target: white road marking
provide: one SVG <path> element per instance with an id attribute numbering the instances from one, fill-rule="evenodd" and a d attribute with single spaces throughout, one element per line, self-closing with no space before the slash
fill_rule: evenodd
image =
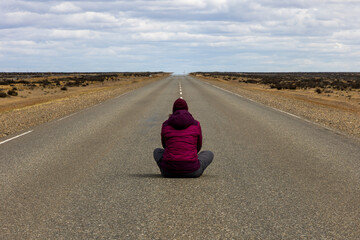
<path id="1" fill-rule="evenodd" d="M 67 116 L 61 118 L 56 121 L 61 121 L 72 116 L 76 114 L 84 111 L 89 109 L 93 107 L 99 106 L 100 105 L 104 103 L 102 102 L 99 103 L 86 108 L 82 109 L 77 112 L 71 114 Z M 131 92 L 132 91 L 128 92 L 127 92 L 120 95 L 114 98 L 119 98 Z"/>
<path id="2" fill-rule="evenodd" d="M 34 130 L 29 130 L 31 131 L 26 132 L 11 138 L 1 142 L 0 141 L 0 145 L 15 139 L 30 133 Z"/>
<path id="3" fill-rule="evenodd" d="M 29 130 L 31 131 L 26 132 L 11 138 L 3 141 L 1 143 L 0 141 L 0 145 L 15 139 L 30 133 L 34 131 L 33 130 Z M 83 109 L 78 112 L 73 113 L 59 119 L 56 121 L 60 121 L 70 117 L 76 114 L 91 108 L 91 107 L 89 107 L 84 109 Z M 119 98 L 131 92 L 132 91 L 128 92 L 127 92 L 120 95 L 115 98 Z M 96 106 L 100 105 L 104 102 L 101 102 L 97 104 L 92 106 L 92 107 Z"/>
<path id="4" fill-rule="evenodd" d="M 127 92 L 120 95 L 115 98 L 119 98 L 131 92 L 132 91 L 128 92 Z"/>
<path id="5" fill-rule="evenodd" d="M 241 95 L 230 91 L 214 85 L 204 82 L 207 84 L 224 91 L 229 93 L 240 97 L 243 98 L 247 99 L 255 103 L 260 104 L 264 106 L 270 107 L 270 108 L 283 113 L 299 119 L 305 120 L 305 121 L 313 123 L 313 122 L 310 121 L 301 117 L 285 111 L 269 106 L 266 105 L 249 98 L 245 97 Z"/>
<path id="6" fill-rule="evenodd" d="M 272 109 L 280 112 L 291 116 L 295 118 L 300 119 L 309 123 L 314 124 L 318 126 L 333 132 L 335 132 L 338 134 L 344 135 L 342 132 L 338 131 L 335 129 L 330 128 L 324 125 L 318 124 L 320 123 L 314 122 L 296 115 L 279 109 L 272 107 L 256 101 L 252 99 L 248 98 L 236 93 L 230 91 L 217 86 L 211 84 L 206 82 L 203 82 L 209 85 L 224 91 L 240 97 L 251 101 L 255 103 L 260 104 L 264 106 L 268 107 Z"/>
<path id="7" fill-rule="evenodd" d="M 60 121 L 72 116 L 78 113 L 78 112 L 74 113 L 73 113 L 64 117 L 57 120 L 58 121 Z"/>
<path id="8" fill-rule="evenodd" d="M 299 119 L 302 119 L 301 117 L 293 114 L 279 109 L 272 107 L 271 108 L 278 111 L 289 115 Z M 308 120 L 304 119 L 303 120 L 307 121 Z"/>
<path id="9" fill-rule="evenodd" d="M 184 99 L 183 98 L 181 95 L 183 94 L 182 89 L 181 81 L 179 79 L 179 89 L 180 99 Z"/>

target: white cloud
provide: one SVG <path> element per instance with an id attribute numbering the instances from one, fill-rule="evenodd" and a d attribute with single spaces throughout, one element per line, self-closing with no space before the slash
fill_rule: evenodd
<path id="1" fill-rule="evenodd" d="M 135 50 L 129 47 L 115 47 L 109 46 L 111 47 L 103 48 L 92 48 L 85 54 L 88 56 L 94 57 L 101 56 L 107 57 L 108 56 L 112 56 L 112 57 L 116 56 L 116 57 L 120 55 L 124 57 L 124 56 L 128 56 L 131 55 L 131 51 Z"/>
<path id="2" fill-rule="evenodd" d="M 351 68 L 359 68 L 360 20 L 357 16 L 360 11 L 360 4 L 356 1 L 324 0 L 297 0 L 289 1 L 267 0 L 160 0 L 84 1 L 9 0 L 0 2 L 0 59 L 15 57 L 21 62 L 21 54 L 37 57 L 58 56 L 51 61 L 60 61 L 65 58 L 79 59 L 86 54 L 88 63 L 97 62 L 96 56 L 101 56 L 107 64 L 103 66 L 108 68 L 112 58 L 117 57 L 124 65 L 131 67 L 123 62 L 127 58 L 134 62 L 139 61 L 138 67 L 153 64 L 178 67 L 185 62 L 198 61 L 192 65 L 200 67 L 201 61 L 207 66 L 215 66 L 236 71 L 259 68 L 286 70 L 286 62 L 293 71 L 297 63 L 301 62 L 301 70 L 316 68 L 316 63 L 322 71 L 327 65 L 334 69 L 334 64 L 343 61 Z M 0 70 L 15 68 L 6 62 L 0 60 Z M 152 58 L 158 59 L 149 63 L 142 62 Z M 251 57 L 248 64 L 243 56 Z M 51 64 L 60 68 L 62 64 Z M 71 65 L 76 68 L 76 61 Z M 114 63 L 114 68 L 119 65 Z M 108 62 L 104 59 L 108 56 Z"/>
<path id="3" fill-rule="evenodd" d="M 28 25 L 33 23 L 36 22 L 39 17 L 39 14 L 30 12 L 16 11 L 14 12 L 8 12 L 2 15 L 2 20 L 0 24 L 0 25 L 2 28 L 6 28 L 16 26 Z"/>
<path id="4" fill-rule="evenodd" d="M 56 39 L 92 39 L 97 38 L 99 37 L 99 33 L 89 30 L 70 30 L 52 29 L 54 30 L 50 30 L 49 37 L 49 38 Z"/>
<path id="5" fill-rule="evenodd" d="M 82 9 L 71 2 L 62 2 L 50 7 L 50 12 L 61 13 L 67 13 L 80 12 L 81 10 Z"/>
<path id="6" fill-rule="evenodd" d="M 117 19 L 112 15 L 108 13 L 89 12 L 85 12 L 83 13 L 79 13 L 71 15 L 65 19 L 67 20 L 65 21 L 72 22 L 75 24 L 79 24 L 78 23 L 82 24 L 91 23 L 113 23 L 113 24 L 117 22 Z"/>

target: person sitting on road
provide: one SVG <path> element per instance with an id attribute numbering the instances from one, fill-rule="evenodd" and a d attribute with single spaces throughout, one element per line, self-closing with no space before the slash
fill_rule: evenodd
<path id="1" fill-rule="evenodd" d="M 173 112 L 166 121 L 162 124 L 161 137 L 162 145 L 165 149 L 159 148 L 155 149 L 153 154 L 156 162 L 160 169 L 162 176 L 167 177 L 186 177 L 193 178 L 200 177 L 213 160 L 214 154 L 210 151 L 204 151 L 200 152 L 202 145 L 202 135 L 200 123 L 196 120 L 193 117 L 189 112 L 187 102 L 180 98 L 173 103 Z"/>

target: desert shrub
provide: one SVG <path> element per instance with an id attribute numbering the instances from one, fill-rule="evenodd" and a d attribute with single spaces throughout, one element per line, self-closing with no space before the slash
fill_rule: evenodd
<path id="1" fill-rule="evenodd" d="M 323 91 L 319 88 L 318 87 L 315 91 L 316 93 L 321 94 L 322 92 Z"/>
<path id="2" fill-rule="evenodd" d="M 329 89 L 327 89 L 323 91 L 325 92 L 323 93 L 333 93 L 333 90 Z"/>
<path id="3" fill-rule="evenodd" d="M 298 89 L 308 89 L 310 88 L 315 89 L 317 88 L 322 89 L 326 89 L 330 88 L 345 91 L 343 90 L 356 89 L 360 89 L 360 73 L 315 73 L 311 72 L 307 73 L 300 73 L 296 72 L 290 73 L 260 73 L 242 72 L 195 72 L 190 75 L 198 75 L 209 76 L 217 78 L 229 79 L 240 78 L 236 80 L 240 82 L 254 83 L 250 80 L 255 80 L 259 83 L 268 85 L 272 88 L 283 89 L 295 89 L 295 87 Z"/>
<path id="4" fill-rule="evenodd" d="M 25 84 L 25 85 L 30 84 L 30 82 L 26 80 L 22 80 L 18 81 L 18 83 Z"/>
<path id="5" fill-rule="evenodd" d="M 4 98 L 8 96 L 7 95 L 5 92 L 0 92 L 0 98 Z"/>
<path id="6" fill-rule="evenodd" d="M 295 84 L 290 84 L 288 87 L 288 89 L 292 90 L 296 90 L 296 88 L 297 88 Z"/>
<path id="7" fill-rule="evenodd" d="M 5 80 L 0 81 L 0 85 L 8 85 L 13 84 L 16 82 L 13 80 L 9 80 L 5 79 Z"/>
<path id="8" fill-rule="evenodd" d="M 67 87 L 65 86 L 63 87 L 59 90 L 66 91 L 67 89 Z"/>
<path id="9" fill-rule="evenodd" d="M 19 94 L 14 90 L 10 90 L 6 93 L 10 96 L 16 96 Z"/>
<path id="10" fill-rule="evenodd" d="M 44 88 L 49 85 L 51 85 L 51 83 L 48 79 L 44 79 L 46 80 L 41 81 L 41 83 Z"/>
<path id="11" fill-rule="evenodd" d="M 356 81 L 354 81 L 350 83 L 351 88 L 356 89 L 360 89 L 360 80 Z"/>
<path id="12" fill-rule="evenodd" d="M 246 80 L 244 81 L 245 83 L 256 84 L 257 82 L 258 81 L 251 79 Z"/>

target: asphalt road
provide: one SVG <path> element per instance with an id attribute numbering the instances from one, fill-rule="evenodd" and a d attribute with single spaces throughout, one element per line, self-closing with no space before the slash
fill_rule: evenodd
<path id="1" fill-rule="evenodd" d="M 173 76 L 77 113 L 68 117 L 42 125 L 23 135 L 8 141 L 1 139 L 0 150 L 0 239 L 360 239 L 360 145 L 359 141 L 246 99 L 186 76 Z M 160 133 L 161 125 L 171 111 L 173 101 L 180 96 L 187 100 L 190 112 L 202 125 L 204 143 L 203 149 L 213 150 L 215 156 L 214 161 L 199 179 L 166 179 L 161 177 L 152 156 L 153 149 L 161 146 Z"/>

